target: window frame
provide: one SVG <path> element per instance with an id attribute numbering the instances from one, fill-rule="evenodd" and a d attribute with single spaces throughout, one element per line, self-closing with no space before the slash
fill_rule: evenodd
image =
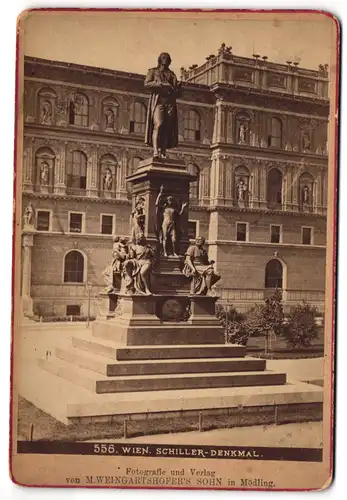
<path id="1" fill-rule="evenodd" d="M 314 227 L 312 226 L 301 226 L 301 244 L 305 246 L 307 246 L 314 245 Z M 304 243 L 303 240 L 304 229 L 310 229 L 310 243 Z"/>
<path id="2" fill-rule="evenodd" d="M 202 122 L 200 113 L 194 109 L 190 109 L 185 112 L 184 116 L 183 131 L 183 136 L 185 141 L 194 142 L 201 142 L 201 122 Z M 190 128 L 196 123 L 198 124 L 198 128 Z M 191 116 L 194 112 L 194 119 L 191 118 Z M 197 122 L 195 122 L 195 118 L 197 118 Z"/>
<path id="3" fill-rule="evenodd" d="M 67 190 L 73 190 L 86 191 L 87 187 L 87 179 L 88 163 L 88 159 L 87 154 L 83 151 L 77 149 L 73 149 L 75 150 L 68 151 L 67 155 L 66 168 L 66 173 L 65 171 L 66 179 L 66 186 Z M 81 176 L 81 171 L 82 161 L 79 162 L 79 176 L 74 175 L 74 166 L 77 165 L 74 161 L 74 153 L 79 153 L 81 158 L 85 158 L 85 176 Z M 69 175 L 73 180 L 78 178 L 81 180 L 83 177 L 85 180 L 85 187 L 77 187 L 73 185 L 69 185 Z M 71 156 L 71 161 L 70 159 Z"/>
<path id="4" fill-rule="evenodd" d="M 101 213 L 100 216 L 100 223 L 99 227 L 100 231 L 100 234 L 104 235 L 109 236 L 115 235 L 116 225 L 115 226 L 115 221 L 116 217 L 115 214 L 105 213 Z M 107 216 L 112 217 L 112 232 L 110 233 L 103 233 L 102 230 L 103 225 L 102 222 L 103 216 Z"/>
<path id="5" fill-rule="evenodd" d="M 270 243 L 273 244 L 279 244 L 283 243 L 283 224 L 270 224 Z M 272 227 L 279 227 L 279 241 L 277 242 L 273 242 L 272 239 Z"/>
<path id="6" fill-rule="evenodd" d="M 249 224 L 248 222 L 238 221 L 237 223 L 236 221 L 235 232 L 235 241 L 238 242 L 244 243 L 249 241 Z M 242 225 L 241 224 L 246 226 L 245 236 L 245 240 L 239 240 L 238 237 L 238 225 Z"/>
<path id="7" fill-rule="evenodd" d="M 82 308 L 81 304 L 66 304 L 66 315 L 67 317 L 72 316 L 82 316 Z M 78 315 L 74 314 L 68 314 L 68 307 L 79 307 L 79 313 Z"/>
<path id="8" fill-rule="evenodd" d="M 81 285 L 85 286 L 85 284 L 87 281 L 87 259 L 85 253 L 78 249 L 74 248 L 70 248 L 64 255 L 63 257 L 62 274 L 62 283 L 65 285 L 77 285 L 81 286 Z M 65 276 L 66 258 L 69 253 L 74 252 L 74 251 L 79 253 L 82 256 L 83 260 L 83 270 L 82 281 L 65 281 Z"/>
<path id="9" fill-rule="evenodd" d="M 188 237 L 189 241 L 191 241 L 199 237 L 200 235 L 200 230 L 199 232 L 200 227 L 199 226 L 200 221 L 196 219 L 189 219 L 188 222 Z M 196 231 L 195 238 L 189 238 L 189 222 L 194 222 L 196 225 Z"/>
<path id="10" fill-rule="evenodd" d="M 68 211 L 68 233 L 71 234 L 81 234 L 85 233 L 85 212 L 75 211 Z M 71 231 L 71 215 L 74 214 L 78 214 L 82 216 L 81 225 L 81 231 Z"/>
<path id="11" fill-rule="evenodd" d="M 35 226 L 37 231 L 42 232 L 51 232 L 52 230 L 52 209 L 48 209 L 40 208 L 41 209 L 37 209 L 35 218 L 36 220 L 36 224 Z M 49 213 L 49 226 L 47 230 L 39 229 L 38 228 L 38 218 L 39 212 L 44 212 Z"/>
<path id="12" fill-rule="evenodd" d="M 141 101 L 137 100 L 133 102 L 131 112 L 129 123 L 129 134 L 141 135 L 145 134 L 146 126 L 147 106 Z M 136 110 L 135 108 L 137 104 L 141 107 L 141 111 L 143 108 L 144 117 L 144 121 L 142 122 L 136 120 L 137 115 Z M 141 125 L 141 130 L 136 130 L 136 125 L 140 125 L 139 124 Z"/>

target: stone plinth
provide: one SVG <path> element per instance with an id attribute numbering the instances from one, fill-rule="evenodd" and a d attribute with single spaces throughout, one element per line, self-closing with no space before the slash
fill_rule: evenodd
<path id="1" fill-rule="evenodd" d="M 125 179 L 131 184 L 133 204 L 133 209 L 135 206 L 135 201 L 138 196 L 145 198 L 145 235 L 149 242 L 153 243 L 157 241 L 158 228 L 157 225 L 157 211 L 155 203 L 162 184 L 164 187 L 164 196 L 173 196 L 182 203 L 188 203 L 183 213 L 180 217 L 180 254 L 184 255 L 189 243 L 188 234 L 189 192 L 189 188 L 190 182 L 196 181 L 196 176 L 189 174 L 183 161 L 166 159 L 165 160 L 149 158 L 140 162 L 136 172 Z"/>

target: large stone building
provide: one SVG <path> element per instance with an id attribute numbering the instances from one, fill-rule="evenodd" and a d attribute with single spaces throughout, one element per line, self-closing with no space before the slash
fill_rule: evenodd
<path id="1" fill-rule="evenodd" d="M 180 70 L 184 88 L 178 102 L 180 147 L 170 151 L 170 157 L 183 159 L 198 179 L 191 187 L 190 206 L 190 236 L 203 235 L 209 246 L 209 252 L 222 276 L 219 294 L 241 310 L 263 299 L 267 292 L 277 287 L 282 289 L 284 302 L 288 306 L 304 299 L 322 308 L 324 300 L 327 190 L 327 128 L 329 112 L 327 67 L 321 65 L 317 71 L 299 68 L 297 64 L 275 64 L 257 56 L 250 58 L 236 57 L 223 43 L 216 56 L 209 56 L 203 65 Z M 111 257 L 112 235 L 129 235 L 131 203 L 126 178 L 151 151 L 144 146 L 145 117 L 148 93 L 144 88 L 144 75 L 26 57 L 25 64 L 23 190 L 23 211 L 31 200 L 35 213 L 35 230 L 23 232 L 22 296 L 25 312 L 44 316 L 87 314 L 87 283 L 92 284 L 92 315 L 96 310 L 96 295 L 103 287 L 102 272 Z"/>

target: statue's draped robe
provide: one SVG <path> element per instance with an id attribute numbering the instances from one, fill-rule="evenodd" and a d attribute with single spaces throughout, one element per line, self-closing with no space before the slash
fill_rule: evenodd
<path id="1" fill-rule="evenodd" d="M 178 122 L 176 100 L 178 90 L 171 95 L 167 95 L 167 88 L 160 87 L 163 77 L 163 73 L 157 68 L 151 68 L 148 72 L 145 81 L 145 87 L 150 89 L 152 92 L 149 101 L 146 120 L 145 140 L 145 144 L 152 147 L 153 145 L 153 125 L 154 127 L 153 117 L 155 109 L 158 103 L 172 107 L 172 111 L 169 130 L 166 130 L 166 148 L 170 149 L 178 146 Z M 176 90 L 178 84 L 176 76 L 171 70 L 167 69 L 165 72 L 165 78 Z"/>

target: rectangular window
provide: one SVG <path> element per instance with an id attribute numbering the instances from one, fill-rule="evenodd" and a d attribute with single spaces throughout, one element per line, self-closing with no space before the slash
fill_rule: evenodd
<path id="1" fill-rule="evenodd" d="M 310 227 L 302 227 L 302 244 L 307 245 L 311 245 L 312 243 L 312 228 Z"/>
<path id="2" fill-rule="evenodd" d="M 191 239 L 196 239 L 197 235 L 197 221 L 188 220 L 188 238 Z"/>
<path id="3" fill-rule="evenodd" d="M 271 243 L 281 243 L 282 240 L 281 227 L 280 225 L 271 225 Z"/>
<path id="4" fill-rule="evenodd" d="M 81 306 L 79 305 L 67 305 L 66 308 L 66 315 L 69 316 L 80 316 L 81 314 Z"/>
<path id="5" fill-rule="evenodd" d="M 102 215 L 101 218 L 101 233 L 104 234 L 109 234 L 109 235 L 113 234 L 113 215 Z"/>
<path id="6" fill-rule="evenodd" d="M 37 213 L 37 224 L 36 229 L 39 231 L 49 231 L 50 229 L 50 211 L 42 210 L 38 210 Z"/>
<path id="7" fill-rule="evenodd" d="M 247 241 L 248 239 L 248 224 L 246 223 L 236 223 L 236 240 L 239 241 Z"/>
<path id="8" fill-rule="evenodd" d="M 129 130 L 130 133 L 134 133 L 135 126 L 135 122 L 134 121 L 130 121 L 130 125 Z"/>
<path id="9" fill-rule="evenodd" d="M 69 231 L 72 232 L 77 233 L 81 233 L 83 229 L 83 214 L 81 213 L 70 213 L 69 227 Z"/>

